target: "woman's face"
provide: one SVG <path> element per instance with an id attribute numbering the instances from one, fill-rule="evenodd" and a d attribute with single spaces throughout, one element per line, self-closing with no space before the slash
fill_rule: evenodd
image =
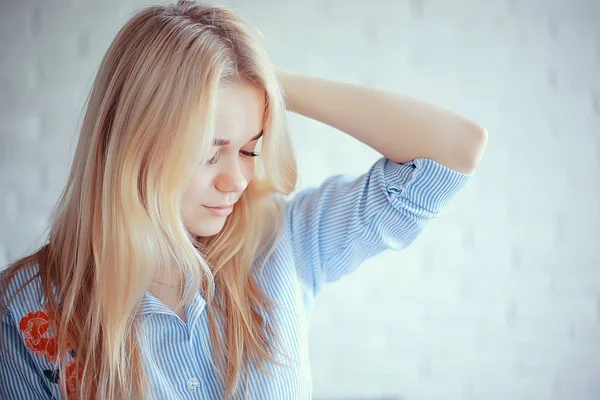
<path id="1" fill-rule="evenodd" d="M 186 189 L 182 201 L 182 216 L 186 227 L 191 233 L 201 237 L 216 235 L 223 227 L 227 217 L 253 177 L 255 166 L 254 153 L 262 131 L 265 99 L 262 91 L 251 85 L 236 84 L 226 86 L 222 90 L 217 109 L 215 140 L 212 149 L 211 158 L 207 164 L 199 167 L 195 177 Z"/>

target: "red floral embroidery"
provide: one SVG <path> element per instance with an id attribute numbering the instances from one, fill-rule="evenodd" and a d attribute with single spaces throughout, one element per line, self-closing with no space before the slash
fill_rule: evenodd
<path id="1" fill-rule="evenodd" d="M 46 359 L 51 363 L 55 363 L 57 362 L 58 350 L 58 343 L 56 339 L 54 338 L 50 338 L 46 347 Z"/>
<path id="2" fill-rule="evenodd" d="M 66 366 L 66 381 L 67 395 L 69 399 L 78 399 L 78 381 L 81 381 L 83 374 L 83 369 L 80 363 L 73 358 Z"/>
<path id="3" fill-rule="evenodd" d="M 50 313 L 43 311 L 36 311 L 38 312 L 29 313 L 20 320 L 19 328 L 24 334 L 26 347 L 40 357 L 45 356 L 49 363 L 56 363 L 58 358 L 58 344 L 56 338 L 52 336 L 48 336 L 51 328 L 53 332 L 56 332 L 56 326 L 54 322 L 48 315 Z M 83 375 L 83 369 L 77 360 L 74 358 L 67 363 L 65 370 L 67 394 L 69 399 L 77 399 L 77 382 L 81 380 Z M 55 383 L 59 381 L 57 369 L 44 371 L 45 375 Z M 68 341 L 68 346 L 72 347 Z M 71 352 L 72 356 L 75 353 Z"/>
<path id="4" fill-rule="evenodd" d="M 46 335 L 50 327 L 50 321 L 46 312 L 38 311 L 33 313 L 29 313 L 20 320 L 20 330 L 24 333 L 26 346 L 32 351 L 39 356 L 46 356 L 46 357 L 50 363 L 56 361 L 56 340 L 52 337 L 47 337 Z"/>

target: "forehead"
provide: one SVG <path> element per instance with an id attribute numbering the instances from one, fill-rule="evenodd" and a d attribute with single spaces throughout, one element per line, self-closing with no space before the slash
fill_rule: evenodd
<path id="1" fill-rule="evenodd" d="M 262 130 L 265 107 L 265 96 L 263 90 L 252 85 L 248 84 L 237 83 L 224 85 L 220 91 L 217 106 L 217 113 L 215 138 L 217 138 L 229 140 L 233 142 L 246 142 Z"/>

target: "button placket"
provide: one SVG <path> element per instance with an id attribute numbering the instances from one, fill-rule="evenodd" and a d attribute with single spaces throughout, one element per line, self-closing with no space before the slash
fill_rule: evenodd
<path id="1" fill-rule="evenodd" d="M 192 302 L 191 301 L 186 307 L 187 319 L 186 330 L 187 328 L 188 340 L 191 342 L 193 336 L 193 332 L 196 327 L 198 320 L 203 312 L 206 304 L 205 300 L 202 297 L 198 291 Z"/>
<path id="2" fill-rule="evenodd" d="M 203 313 L 206 303 L 200 293 L 198 292 L 192 301 L 186 305 L 186 325 L 187 343 L 190 347 L 189 351 L 193 354 L 195 351 L 195 332 L 198 328 L 197 324 Z M 187 389 L 192 393 L 192 397 L 200 399 L 200 398 L 205 399 L 206 394 L 204 384 L 197 377 L 191 376 L 186 383 Z M 197 371 L 202 371 L 195 358 L 194 361 L 194 369 Z"/>
<path id="3" fill-rule="evenodd" d="M 204 396 L 206 395 L 205 390 L 206 389 L 201 381 L 196 377 L 190 377 L 186 383 L 187 387 L 190 392 L 194 393 L 194 398 L 206 400 Z M 195 350 L 194 347 L 195 345 L 193 335 L 190 335 L 190 339 L 187 341 L 190 347 L 189 351 L 193 354 Z M 194 359 L 194 371 L 201 371 L 200 367 L 197 363 L 197 359 Z M 194 328 L 193 324 L 188 331 L 191 333 Z"/>

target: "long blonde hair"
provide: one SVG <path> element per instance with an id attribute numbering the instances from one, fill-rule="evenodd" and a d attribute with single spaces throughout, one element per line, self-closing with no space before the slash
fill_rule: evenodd
<path id="1" fill-rule="evenodd" d="M 84 399 L 146 398 L 150 390 L 138 341 L 141 330 L 135 314 L 145 291 L 162 267 L 175 265 L 186 287 L 182 291 L 180 304 L 188 303 L 199 289 L 208 302 L 209 326 L 217 368 L 223 380 L 226 398 L 236 392 L 246 371 L 275 361 L 273 302 L 259 286 L 251 269 L 261 254 L 271 254 L 279 233 L 282 195 L 288 194 L 296 187 L 296 164 L 285 121 L 285 98 L 260 39 L 243 19 L 228 8 L 204 5 L 191 1 L 180 1 L 176 4 L 143 8 L 122 27 L 104 57 L 89 96 L 74 159 L 66 185 L 51 217 L 48 242 L 34 253 L 11 264 L 3 281 L 4 293 L 15 273 L 36 263 L 50 314 L 57 317 L 58 354 L 65 355 L 73 347 L 83 375 L 78 395 Z M 202 240 L 186 230 L 179 209 L 185 187 L 200 163 L 206 162 L 214 137 L 215 110 L 220 86 L 237 82 L 255 85 L 265 92 L 264 137 L 255 175 L 219 234 Z M 65 376 L 65 361 L 59 356 L 59 376 Z"/>

